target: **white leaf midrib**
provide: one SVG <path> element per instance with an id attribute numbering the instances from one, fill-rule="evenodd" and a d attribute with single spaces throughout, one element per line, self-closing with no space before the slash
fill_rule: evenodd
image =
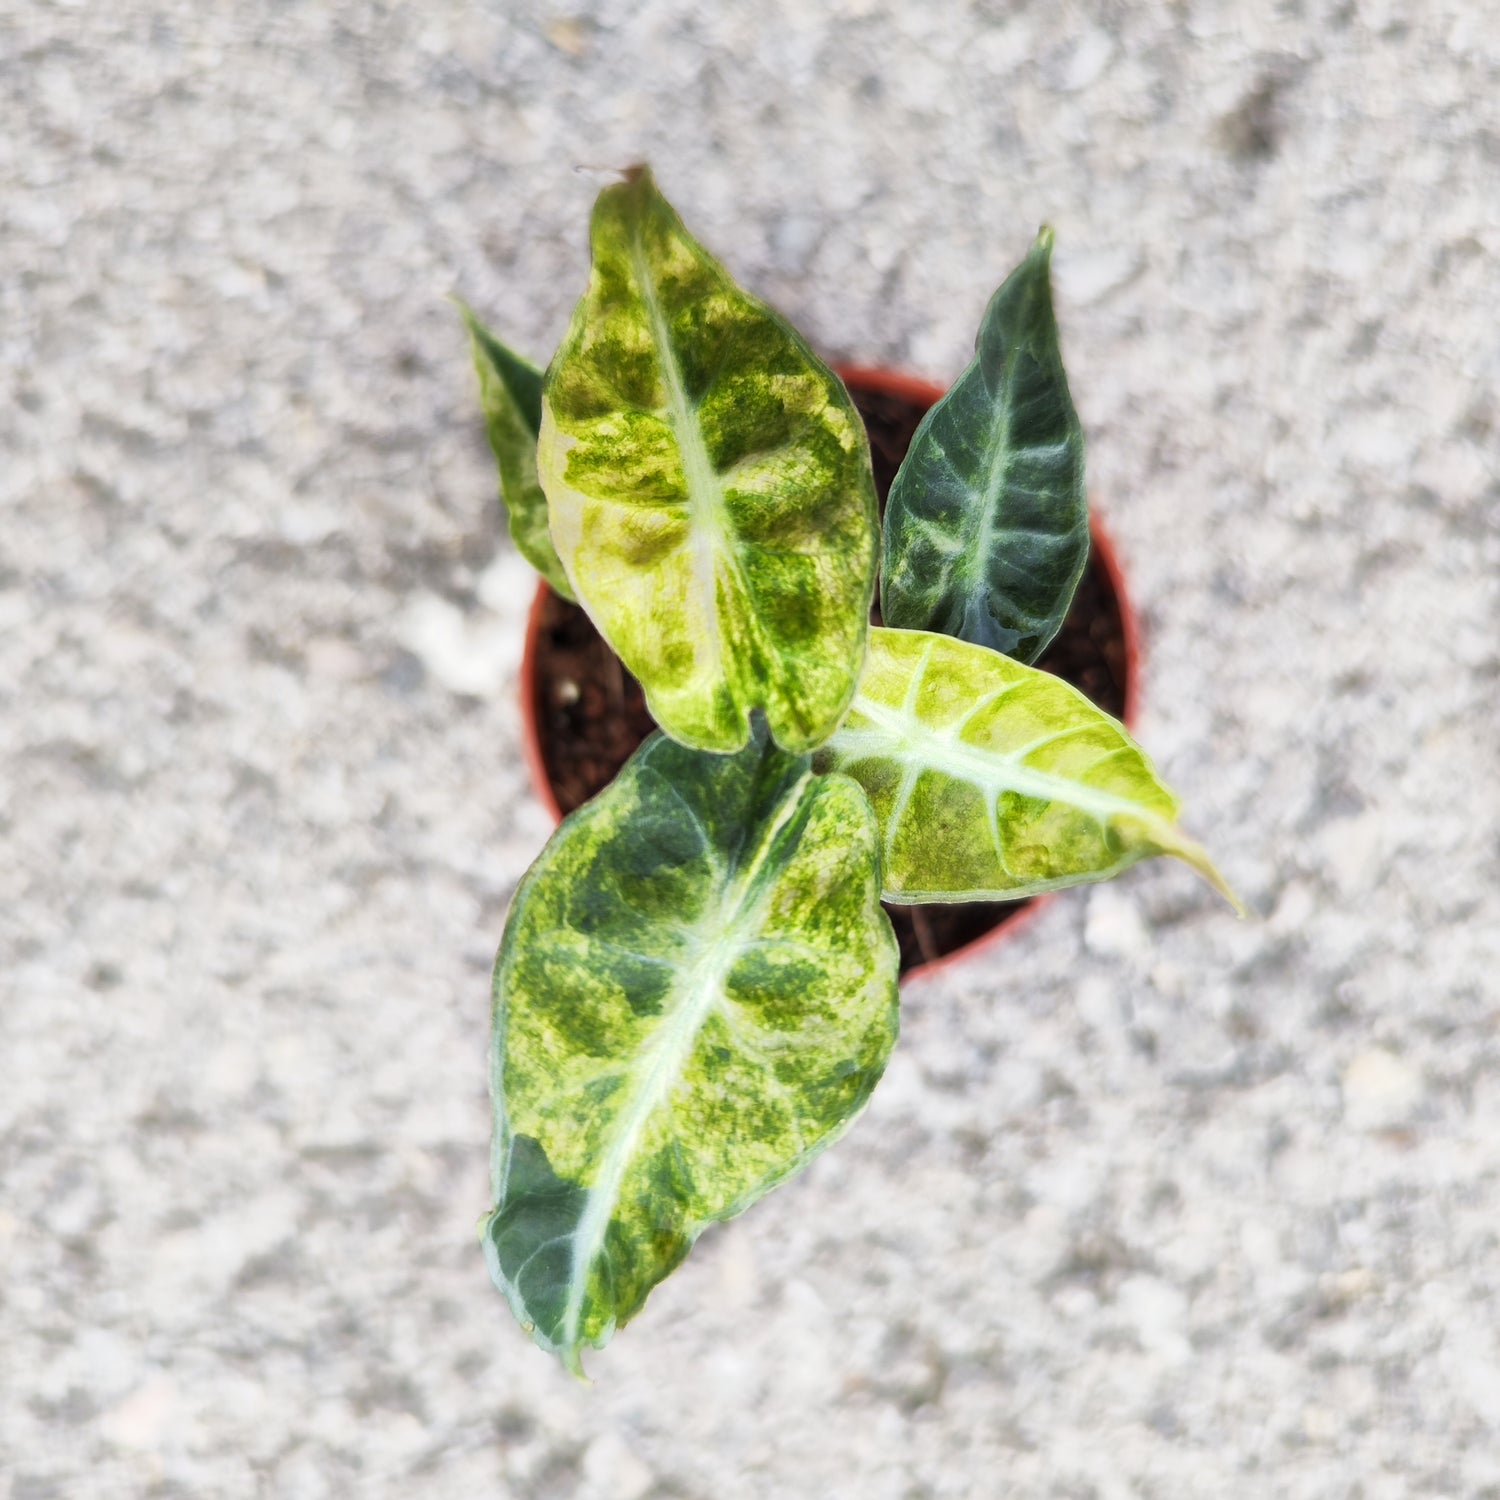
<path id="1" fill-rule="evenodd" d="M 1011 489 L 1016 461 L 1020 454 L 1065 455 L 1072 447 L 1071 434 L 1058 441 L 1013 447 L 1011 440 L 1014 413 L 1013 350 L 1006 350 L 1003 360 L 1004 389 L 998 402 L 985 377 L 982 355 L 978 354 L 949 396 L 961 400 L 968 396 L 967 383 L 972 379 L 982 391 L 992 417 L 985 434 L 984 476 L 978 485 L 970 484 L 934 432 L 927 435 L 942 455 L 942 460 L 960 487 L 981 496 L 967 539 L 943 561 L 956 573 L 965 591 L 987 603 L 990 591 L 989 569 L 997 532 L 1001 530 L 1001 511 Z M 1018 535 L 1033 535 L 1050 540 L 1073 535 L 1076 525 L 1058 533 L 1006 525 L 1003 529 L 1007 538 Z M 1042 624 L 1024 610 L 1017 610 L 1030 623 Z"/>
<path id="2" fill-rule="evenodd" d="M 703 597 L 709 624 L 709 642 L 716 664 L 720 661 L 720 627 L 718 617 L 718 559 L 728 555 L 723 488 L 704 444 L 694 404 L 689 401 L 666 316 L 637 228 L 630 245 L 631 263 L 657 349 L 672 430 L 682 459 L 687 488 L 695 574 Z"/>
<path id="3" fill-rule="evenodd" d="M 915 715 L 908 716 L 857 693 L 851 708 L 851 718 L 856 714 L 872 726 L 871 731 L 845 725 L 834 734 L 830 748 L 847 757 L 875 756 L 892 760 L 909 772 L 935 771 L 974 786 L 991 798 L 1007 791 L 1042 800 L 1065 802 L 1102 823 L 1115 816 L 1128 816 L 1150 824 L 1159 823 L 1159 815 L 1147 807 L 1069 779 L 1026 766 L 1009 753 L 985 751 L 956 739 L 946 739 L 923 724 Z"/>
<path id="4" fill-rule="evenodd" d="M 601 1249 L 641 1132 L 675 1084 L 704 1024 L 723 999 L 723 982 L 745 946 L 742 935 L 760 916 L 760 902 L 745 911 L 744 906 L 781 832 L 799 808 L 813 777 L 806 771 L 785 794 L 774 818 L 703 926 L 711 933 L 699 961 L 684 971 L 681 981 L 671 989 L 676 1004 L 665 1010 L 643 1058 L 646 1070 L 621 1114 L 574 1231 L 567 1302 L 562 1325 L 562 1347 L 576 1347 L 580 1338 L 579 1325 L 591 1269 Z"/>

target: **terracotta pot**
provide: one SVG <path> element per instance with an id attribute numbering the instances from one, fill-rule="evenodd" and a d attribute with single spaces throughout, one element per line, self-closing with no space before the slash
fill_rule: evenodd
<path id="1" fill-rule="evenodd" d="M 537 641 L 550 588 L 540 580 L 528 617 L 520 684 L 524 755 L 538 798 L 555 823 L 563 818 L 547 771 L 537 724 Z M 1124 649 L 1123 722 L 1133 729 L 1137 713 L 1139 676 L 1139 633 L 1114 547 L 1095 516 L 1090 517 L 1092 551 L 1117 601 Z M 887 395 L 928 408 L 944 394 L 944 386 L 889 370 L 836 364 L 836 371 L 850 388 Z M 1028 899 L 1014 914 L 974 940 L 937 958 L 911 967 L 903 976 L 903 982 L 915 976 L 934 974 L 1017 932 L 1053 895 L 1048 893 Z"/>

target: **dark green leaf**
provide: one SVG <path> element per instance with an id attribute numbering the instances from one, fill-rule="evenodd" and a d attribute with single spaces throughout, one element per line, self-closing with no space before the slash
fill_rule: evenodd
<path id="1" fill-rule="evenodd" d="M 881 613 L 887 626 L 939 631 L 999 651 L 1027 663 L 1034 662 L 1062 625 L 1087 558 L 1089 540 L 1082 431 L 1072 404 L 1059 350 L 1049 277 L 1052 231 L 1043 229 L 1027 258 L 995 293 L 978 333 L 975 358 L 948 393 L 926 413 L 892 487 L 885 515 Z"/>

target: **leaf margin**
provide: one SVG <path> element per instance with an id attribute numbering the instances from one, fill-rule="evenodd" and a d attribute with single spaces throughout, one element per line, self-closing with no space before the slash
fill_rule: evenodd
<path id="1" fill-rule="evenodd" d="M 500 498 L 506 512 L 508 532 L 517 550 L 559 596 L 576 603 L 576 596 L 552 540 L 547 500 L 537 470 L 537 450 L 544 371 L 503 343 L 478 317 L 467 303 L 455 295 L 452 300 L 470 337 L 471 354 L 480 388 L 480 404 L 489 445 L 498 469 Z"/>

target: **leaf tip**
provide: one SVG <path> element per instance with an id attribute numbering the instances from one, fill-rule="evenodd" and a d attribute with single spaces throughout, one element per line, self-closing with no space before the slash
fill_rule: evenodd
<path id="1" fill-rule="evenodd" d="M 481 348 L 486 338 L 493 337 L 470 305 L 458 293 L 450 292 L 445 299 L 456 311 L 470 339 L 472 345 L 477 349 Z"/>
<path id="2" fill-rule="evenodd" d="M 445 299 L 455 308 L 468 335 L 471 349 L 476 362 L 489 354 L 487 345 L 496 342 L 493 336 L 474 311 L 457 293 L 449 293 Z"/>
<path id="3" fill-rule="evenodd" d="M 1229 904 L 1239 919 L 1244 920 L 1252 915 L 1248 907 L 1228 883 L 1201 845 L 1190 839 L 1180 837 L 1169 851 L 1182 859 L 1192 868 Z"/>
<path id="4" fill-rule="evenodd" d="M 640 209 L 654 200 L 663 197 L 656 183 L 653 171 L 648 163 L 638 162 L 621 169 L 620 178 L 616 191 Z"/>
<path id="5" fill-rule="evenodd" d="M 1033 253 L 1040 255 L 1044 259 L 1050 259 L 1055 240 L 1055 231 L 1050 224 L 1044 223 L 1039 227 L 1033 247 Z"/>
<path id="6" fill-rule="evenodd" d="M 484 341 L 487 331 L 470 306 L 455 293 L 449 293 L 446 299 L 456 310 L 468 336 L 471 350 L 477 360 L 482 353 Z"/>
<path id="7" fill-rule="evenodd" d="M 638 162 L 617 170 L 614 180 L 604 187 L 596 201 L 589 232 L 596 262 L 605 246 L 615 234 L 637 232 L 642 219 L 666 203 L 648 163 Z"/>

